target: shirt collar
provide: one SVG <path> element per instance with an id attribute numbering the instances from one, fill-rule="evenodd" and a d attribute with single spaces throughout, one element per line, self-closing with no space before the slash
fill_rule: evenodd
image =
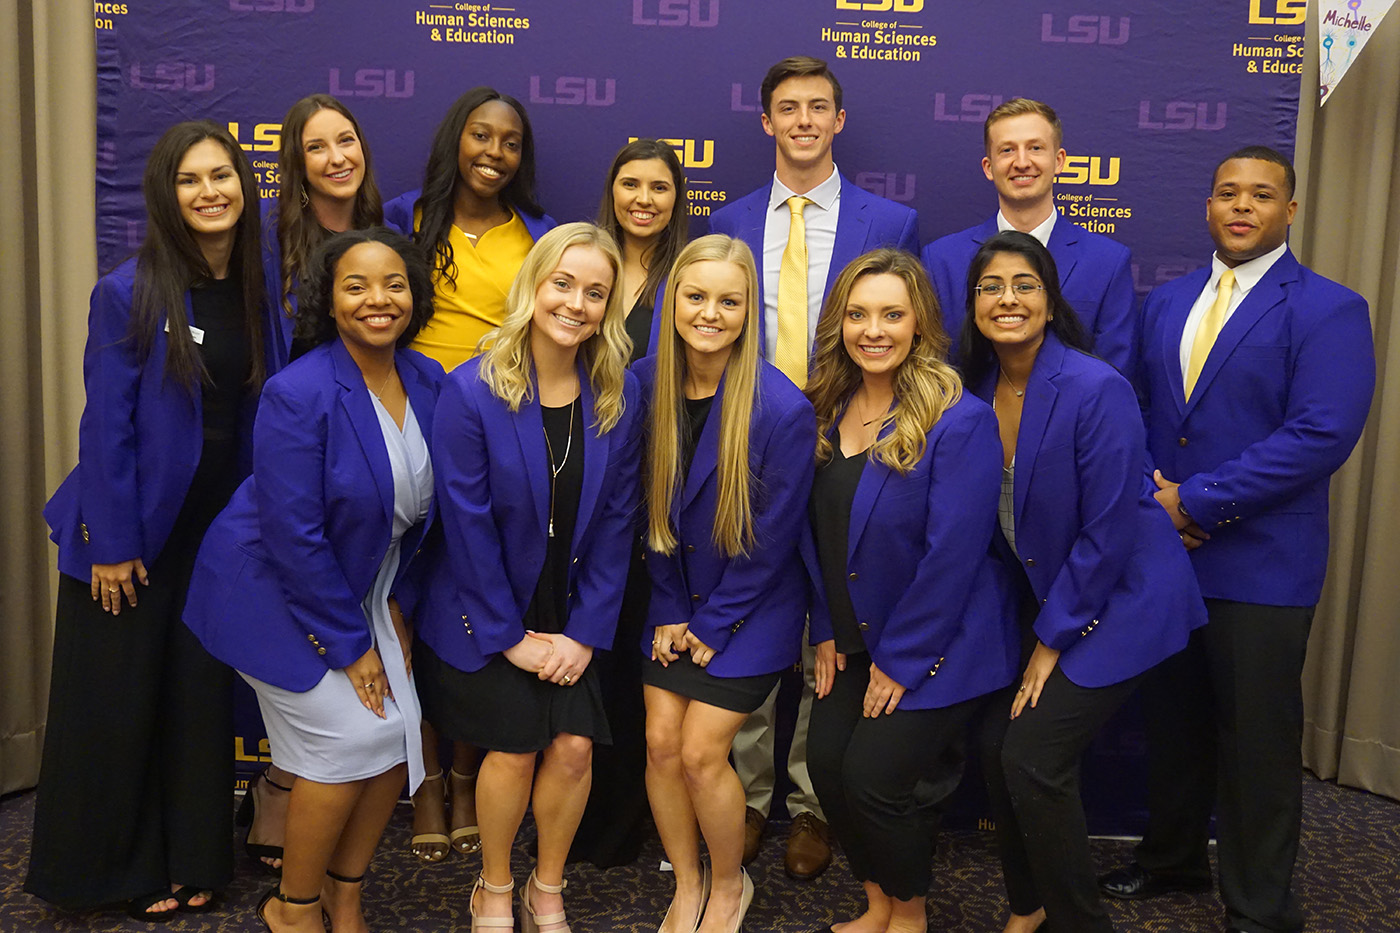
<path id="1" fill-rule="evenodd" d="M 1059 211 L 1053 207 L 1047 219 L 1028 233 L 1044 246 L 1048 247 L 1048 241 L 1052 233 Z M 996 220 L 998 231 L 1003 232 L 1016 229 L 1004 216 L 1000 210 L 997 211 Z"/>
<path id="2" fill-rule="evenodd" d="M 1286 242 L 1269 252 L 1233 267 L 1235 278 L 1235 290 L 1242 296 L 1248 293 L 1262 278 L 1288 248 Z M 1213 290 L 1217 289 L 1220 278 L 1228 267 L 1222 262 L 1217 254 L 1213 254 L 1211 275 L 1207 286 Z"/>
<path id="3" fill-rule="evenodd" d="M 841 178 L 838 170 L 833 162 L 833 169 L 827 179 L 802 195 L 810 200 L 816 206 L 824 211 L 830 211 L 840 196 Z M 787 200 L 797 194 L 781 182 L 775 172 L 770 192 L 769 210 L 773 211 L 780 205 L 786 207 Z"/>

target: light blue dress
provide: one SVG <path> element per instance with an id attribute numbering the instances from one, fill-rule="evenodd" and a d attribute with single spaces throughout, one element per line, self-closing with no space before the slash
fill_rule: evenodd
<path id="1" fill-rule="evenodd" d="M 387 675 L 393 699 L 385 698 L 383 720 L 364 707 L 344 670 L 329 670 L 314 688 L 296 693 L 241 674 L 255 690 L 268 735 L 273 763 L 281 769 L 319 783 L 344 783 L 371 778 L 407 761 L 410 792 L 416 791 L 424 776 L 420 729 L 421 713 L 413 677 L 405 671 L 404 653 L 389 616 L 387 602 L 400 561 L 400 541 L 406 530 L 426 518 L 433 496 L 433 475 L 428 448 L 411 405 L 406 406 L 402 432 L 379 400 L 371 394 L 392 469 L 394 494 L 394 511 L 390 543 L 362 607 Z"/>

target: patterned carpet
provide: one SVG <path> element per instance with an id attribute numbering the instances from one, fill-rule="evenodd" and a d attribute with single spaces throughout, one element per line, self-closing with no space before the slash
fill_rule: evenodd
<path id="1" fill-rule="evenodd" d="M 1393 933 L 1400 930 L 1400 803 L 1306 777 L 1303 839 L 1295 886 L 1309 914 L 1308 930 L 1317 933 Z M 480 859 L 454 856 L 434 867 L 417 863 L 406 850 L 410 810 L 400 807 L 372 867 L 364 898 L 372 930 L 438 933 L 469 929 L 466 895 Z M 773 824 L 752 870 L 758 892 L 745 926 L 750 933 L 807 933 L 855 913 L 859 890 L 840 861 L 815 882 L 793 882 L 781 871 L 785 825 Z M 574 933 L 650 933 L 660 921 L 669 896 L 670 884 L 657 870 L 662 851 L 655 840 L 632 866 L 602 871 L 587 865 L 570 866 L 568 900 Z M 1000 874 L 989 833 L 951 832 L 943 836 L 936 859 L 934 884 L 929 900 L 930 930 L 958 933 L 996 933 L 1004 919 Z M 0 933 L 68 933 L 158 929 L 113 911 L 74 915 L 56 911 L 22 892 L 34 795 L 20 794 L 0 799 Z M 1144 904 L 1109 904 L 1117 930 L 1165 933 L 1204 933 L 1223 929 L 1222 910 L 1215 895 L 1175 895 Z M 252 909 L 270 882 L 240 857 L 239 872 L 218 914 L 181 916 L 159 928 L 174 933 L 259 933 Z M 1098 839 L 1093 846 L 1098 866 L 1107 869 L 1128 857 L 1131 843 Z M 527 864 L 522 854 L 517 864 L 522 878 Z M 529 845 L 530 832 L 522 832 L 521 846 Z"/>

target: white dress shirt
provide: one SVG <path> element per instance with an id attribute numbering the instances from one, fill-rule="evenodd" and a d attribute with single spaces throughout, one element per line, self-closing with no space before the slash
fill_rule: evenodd
<path id="1" fill-rule="evenodd" d="M 1181 368 L 1184 381 L 1196 333 L 1205 314 L 1215 301 L 1221 277 L 1227 268 L 1217 255 L 1213 255 L 1211 274 L 1203 290 L 1194 303 L 1185 323 L 1179 350 Z M 1286 242 L 1270 252 L 1242 263 L 1234 267 L 1235 281 L 1233 292 L 1222 321 L 1222 329 L 1239 305 L 1253 288 L 1287 249 Z"/>
<path id="2" fill-rule="evenodd" d="M 808 259 L 808 347 L 810 352 L 817 322 L 825 295 L 825 288 L 834 248 L 839 213 L 841 181 L 839 173 L 833 164 L 831 176 L 802 195 L 812 201 L 803 211 Z M 770 191 L 769 206 L 764 228 L 762 266 L 764 301 L 764 357 L 770 361 L 774 358 L 778 333 L 777 303 L 782 256 L 787 245 L 792 216 L 786 200 L 797 194 L 780 182 L 775 174 Z"/>
<path id="3" fill-rule="evenodd" d="M 1047 219 L 1027 233 L 1048 248 L 1048 243 L 1059 213 L 1053 206 Z M 1003 232 L 1017 229 L 1004 216 L 1000 210 L 997 211 L 996 220 L 998 231 Z"/>

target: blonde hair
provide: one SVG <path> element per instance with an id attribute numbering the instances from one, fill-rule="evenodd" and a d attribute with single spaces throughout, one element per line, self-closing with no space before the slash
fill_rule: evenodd
<path id="1" fill-rule="evenodd" d="M 805 391 L 817 414 L 817 463 L 825 462 L 834 454 L 829 434 L 862 380 L 862 371 L 844 347 L 843 327 L 849 296 L 858 279 L 868 275 L 891 274 L 904 281 L 915 323 L 915 336 L 908 356 L 902 361 L 893 377 L 895 402 L 878 427 L 880 432 L 892 421 L 893 429 L 873 443 L 867 456 L 904 475 L 914 469 L 925 453 L 928 431 L 961 396 L 962 383 L 956 371 L 946 362 L 950 341 L 942 326 L 937 298 L 921 265 L 912 255 L 895 249 L 878 249 L 856 258 L 841 272 L 829 292 L 816 328 L 813 371 Z"/>
<path id="2" fill-rule="evenodd" d="M 1042 117 L 1051 125 L 1057 150 L 1063 147 L 1063 130 L 1062 123 L 1055 110 L 1047 104 L 1031 99 L 1017 97 L 1009 99 L 992 110 L 984 121 L 984 149 L 990 154 L 991 128 L 997 122 L 1006 118 L 1028 114 L 1034 114 Z"/>
<path id="3" fill-rule="evenodd" d="M 595 249 L 606 257 L 613 270 L 614 286 L 609 292 L 602 321 L 597 331 L 583 342 L 578 352 L 587 372 L 594 399 L 594 426 L 600 435 L 608 432 L 618 421 L 624 409 L 623 390 L 625 368 L 632 346 L 625 329 L 625 314 L 621 289 L 615 287 L 622 262 L 617 244 L 607 232 L 591 223 L 577 222 L 558 226 L 541 237 L 529 252 L 511 286 L 506 302 L 505 318 L 501 327 L 485 336 L 481 342 L 494 341 L 483 353 L 479 376 L 496 396 L 506 402 L 512 412 L 534 397 L 533 370 L 530 335 L 537 290 L 548 275 L 556 269 L 565 251 L 576 245 Z"/>
<path id="4" fill-rule="evenodd" d="M 648 510 L 648 544 L 653 550 L 670 555 L 679 543 L 670 519 L 671 505 L 682 484 L 681 433 L 685 415 L 683 385 L 686 372 L 685 345 L 675 326 L 676 294 L 688 266 L 705 261 L 730 262 L 740 267 L 746 278 L 747 297 L 746 319 L 726 364 L 720 412 L 717 472 L 718 490 L 712 535 L 715 546 L 728 557 L 746 556 L 754 544 L 749 437 L 752 417 L 760 400 L 756 398 L 759 363 L 758 323 L 761 312 L 756 267 L 751 251 L 743 241 L 722 235 L 708 235 L 691 242 L 682 250 L 671 270 L 662 306 L 653 395 L 651 401 L 645 493 Z"/>

